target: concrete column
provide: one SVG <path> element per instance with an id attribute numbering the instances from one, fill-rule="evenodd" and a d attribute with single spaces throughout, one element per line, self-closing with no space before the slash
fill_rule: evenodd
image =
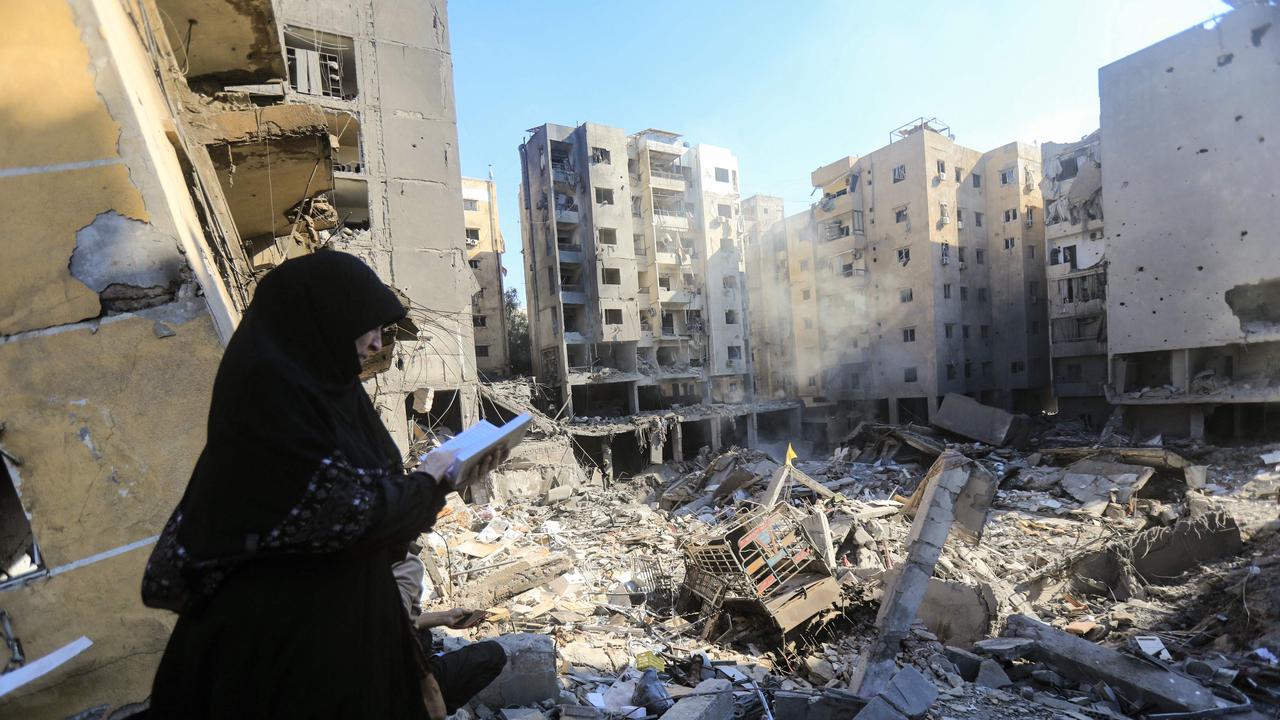
<path id="1" fill-rule="evenodd" d="M 1205 405 L 1193 405 L 1189 407 L 1189 431 L 1191 439 L 1203 441 L 1205 432 Z"/>
<path id="2" fill-rule="evenodd" d="M 746 416 L 747 426 L 747 447 L 753 449 L 757 447 L 758 443 L 758 420 L 756 412 L 752 412 Z"/>
<path id="3" fill-rule="evenodd" d="M 896 396 L 891 396 L 888 398 L 889 402 L 889 413 L 888 424 L 895 425 L 899 424 L 899 413 L 897 401 L 898 400 Z"/>
<path id="4" fill-rule="evenodd" d="M 1190 386 L 1190 351 L 1186 349 L 1176 350 L 1170 352 L 1170 382 L 1184 392 L 1189 392 Z"/>
<path id="5" fill-rule="evenodd" d="M 710 446 L 713 454 L 720 452 L 722 446 L 721 419 L 717 417 L 708 420 L 710 427 Z"/>
<path id="6" fill-rule="evenodd" d="M 927 419 L 931 424 L 934 419 L 939 409 L 939 405 L 937 395 L 932 393 L 927 396 Z"/>
<path id="7" fill-rule="evenodd" d="M 677 420 L 672 422 L 672 426 L 668 435 L 669 441 L 672 445 L 672 457 L 673 461 L 679 462 L 684 460 L 683 451 L 683 426 L 681 422 Z"/>
<path id="8" fill-rule="evenodd" d="M 603 437 L 601 446 L 606 488 L 612 485 L 614 478 L 613 453 L 612 449 L 613 435 L 608 435 Z"/>
<path id="9" fill-rule="evenodd" d="M 629 413 L 633 415 L 639 412 L 638 390 L 638 386 L 636 382 L 627 383 L 629 391 L 628 397 Z"/>

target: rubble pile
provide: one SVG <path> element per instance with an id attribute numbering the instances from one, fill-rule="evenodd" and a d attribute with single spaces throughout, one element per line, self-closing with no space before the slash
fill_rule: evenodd
<path id="1" fill-rule="evenodd" d="M 827 459 L 786 460 L 739 447 L 609 480 L 562 447 L 539 456 L 556 480 L 526 498 L 494 496 L 467 504 L 455 497 L 424 541 L 429 607 L 486 607 L 490 621 L 471 631 L 450 631 L 454 645 L 491 636 L 549 638 L 554 650 L 520 666 L 526 675 L 536 666 L 549 690 L 540 697 L 484 695 L 458 717 L 617 718 L 1191 717 L 1254 712 L 1271 717 L 1280 706 L 1280 538 L 1276 531 L 1279 448 L 1134 445 L 1110 423 L 1099 434 L 1076 423 L 1049 424 L 947 397 L 942 428 L 862 423 Z M 544 418 L 540 442 L 552 442 L 560 424 Z"/>

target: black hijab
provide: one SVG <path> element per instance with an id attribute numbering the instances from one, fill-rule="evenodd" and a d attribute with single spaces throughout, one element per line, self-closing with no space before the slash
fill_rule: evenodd
<path id="1" fill-rule="evenodd" d="M 401 455 L 360 383 L 355 339 L 370 330 L 398 321 L 406 314 L 399 300 L 359 258 L 338 251 L 324 251 L 284 262 L 265 276 L 224 354 L 214 384 L 206 442 L 182 500 L 165 534 L 173 534 L 184 556 L 197 563 L 227 561 L 255 552 L 259 541 L 294 508 L 323 463 L 339 456 L 353 467 L 379 471 L 399 471 Z"/>

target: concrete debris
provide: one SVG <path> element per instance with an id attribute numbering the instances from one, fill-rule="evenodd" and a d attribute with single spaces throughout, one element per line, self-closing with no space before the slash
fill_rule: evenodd
<path id="1" fill-rule="evenodd" d="M 957 393 L 948 393 L 944 398 L 932 422 L 936 426 L 967 438 L 998 447 L 1003 447 L 1010 444 L 1020 447 L 1025 443 L 1030 429 L 1030 418 L 1025 415 L 1017 415 L 995 407 L 984 405 L 973 399 Z"/>
<path id="2" fill-rule="evenodd" d="M 535 709 L 547 717 L 839 718 L 994 717 L 1120 717 L 1266 702 L 1280 672 L 1265 659 L 1280 652 L 1280 611 L 1269 598 L 1280 589 L 1280 536 L 1271 525 L 1280 472 L 1258 463 L 1272 448 L 1137 447 L 1115 432 L 1120 447 L 1104 446 L 1080 426 L 1057 422 L 1026 437 L 1030 452 L 985 441 L 968 442 L 929 428 L 862 423 L 828 458 L 799 457 L 787 465 L 755 449 L 701 450 L 688 458 L 649 465 L 649 452 L 603 455 L 579 435 L 570 442 L 566 423 L 538 415 L 523 459 L 556 480 L 522 483 L 508 462 L 479 499 L 451 501 L 424 544 L 431 609 L 467 605 L 489 610 L 490 622 L 456 634 L 468 637 L 531 637 L 526 674 L 502 678 L 474 703 L 474 717 L 494 717 L 497 708 Z M 1136 637 L 1158 639 L 1163 648 L 1146 661 L 1134 659 Z M 657 426 L 671 428 L 656 420 L 639 434 L 658 443 Z M 513 413 L 518 402 L 496 392 L 493 398 Z M 571 424 L 593 432 L 607 421 Z M 431 398 L 413 398 L 430 413 Z"/>

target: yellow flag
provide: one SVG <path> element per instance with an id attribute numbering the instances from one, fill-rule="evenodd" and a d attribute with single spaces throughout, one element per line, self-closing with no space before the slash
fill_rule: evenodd
<path id="1" fill-rule="evenodd" d="M 789 442 L 787 449 L 785 459 L 785 466 L 791 466 L 793 459 L 797 458 L 797 455 L 793 449 Z"/>

